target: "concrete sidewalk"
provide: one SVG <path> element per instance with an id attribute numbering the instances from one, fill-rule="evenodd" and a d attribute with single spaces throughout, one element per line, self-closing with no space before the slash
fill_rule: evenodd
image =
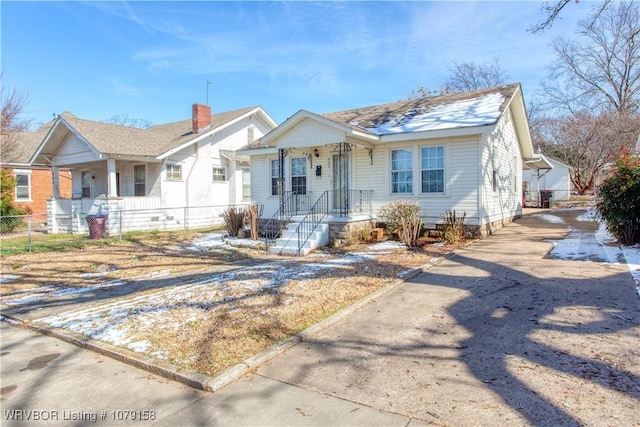
<path id="1" fill-rule="evenodd" d="M 215 393 L 202 393 L 59 341 L 2 323 L 2 425 L 87 425 L 76 418 L 96 416 L 96 424 L 181 425 L 557 425 L 637 425 L 640 402 L 640 302 L 625 264 L 558 259 L 549 254 L 553 241 L 564 238 L 568 227 L 528 217 L 508 226 L 488 238 L 457 252 L 452 258 L 379 297 L 361 309 L 313 335 L 255 371 Z M 7 415 L 26 417 L 29 411 L 55 411 L 77 419 L 21 422 L 8 420 Z M 579 211 L 548 212 L 569 222 Z M 586 223 L 584 233 L 593 233 L 593 226 Z"/>

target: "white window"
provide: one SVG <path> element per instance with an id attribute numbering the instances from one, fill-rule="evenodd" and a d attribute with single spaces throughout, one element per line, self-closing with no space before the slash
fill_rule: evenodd
<path id="1" fill-rule="evenodd" d="M 444 146 L 436 146 L 432 147 L 421 147 L 421 189 L 422 193 L 445 193 L 445 175 L 444 171 L 445 165 L 444 151 Z"/>
<path id="2" fill-rule="evenodd" d="M 81 175 L 82 195 L 83 198 L 87 198 L 91 197 L 91 181 L 92 177 L 90 172 L 88 171 L 82 171 Z"/>
<path id="3" fill-rule="evenodd" d="M 212 182 L 222 182 L 226 181 L 226 179 L 225 168 L 221 167 L 214 167 L 216 166 L 212 167 Z"/>
<path id="4" fill-rule="evenodd" d="M 306 183 L 307 177 L 306 158 L 303 157 L 299 158 L 291 158 L 291 189 L 294 194 L 301 195 L 306 195 Z"/>
<path id="5" fill-rule="evenodd" d="M 182 166 L 177 164 L 167 164 L 166 169 L 166 179 L 169 180 L 174 181 L 178 181 L 182 180 Z"/>
<path id="6" fill-rule="evenodd" d="M 412 180 L 412 154 L 411 150 L 405 149 L 391 150 L 391 189 L 392 193 L 413 193 Z"/>
<path id="7" fill-rule="evenodd" d="M 145 165 L 134 165 L 134 196 L 146 196 L 146 170 Z"/>
<path id="8" fill-rule="evenodd" d="M 15 200 L 18 201 L 24 200 L 23 201 L 31 199 L 30 182 L 30 173 L 26 172 L 15 172 L 16 183 L 15 188 Z"/>
<path id="9" fill-rule="evenodd" d="M 270 166 L 271 174 L 271 196 L 277 196 L 280 191 L 280 187 L 279 182 L 280 184 L 279 161 L 277 160 L 271 160 L 270 162 L 271 168 Z"/>
<path id="10" fill-rule="evenodd" d="M 243 200 L 250 200 L 251 198 L 251 189 L 250 174 L 250 170 L 251 169 L 246 168 L 242 169 L 242 196 Z"/>

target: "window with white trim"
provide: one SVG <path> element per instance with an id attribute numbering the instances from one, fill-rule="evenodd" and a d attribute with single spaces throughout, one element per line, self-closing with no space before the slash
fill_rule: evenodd
<path id="1" fill-rule="evenodd" d="M 279 160 L 271 160 L 270 162 L 271 168 L 270 166 L 271 174 L 271 195 L 276 197 L 279 193 L 280 189 L 279 181 L 280 183 L 279 164 Z"/>
<path id="2" fill-rule="evenodd" d="M 177 164 L 167 164 L 166 167 L 166 179 L 169 180 L 174 181 L 178 181 L 182 180 L 182 166 Z"/>
<path id="3" fill-rule="evenodd" d="M 445 163 L 444 146 L 435 146 L 431 147 L 421 147 L 421 193 L 445 193 L 445 175 L 444 171 L 445 167 Z"/>
<path id="4" fill-rule="evenodd" d="M 213 166 L 212 169 L 212 182 L 222 182 L 226 181 L 226 177 L 225 168 L 217 166 Z"/>
<path id="5" fill-rule="evenodd" d="M 145 165 L 133 165 L 134 179 L 134 196 L 146 196 L 146 169 Z"/>
<path id="6" fill-rule="evenodd" d="M 299 158 L 291 158 L 291 190 L 294 194 L 301 195 L 306 195 L 307 185 L 307 169 L 306 164 L 307 160 L 304 156 Z"/>
<path id="7" fill-rule="evenodd" d="M 412 178 L 412 151 L 408 149 L 391 150 L 391 192 L 400 194 L 403 193 L 413 193 Z"/>
<path id="8" fill-rule="evenodd" d="M 242 168 L 242 196 L 243 200 L 250 200 L 251 198 L 251 186 L 250 173 L 250 169 L 246 168 Z"/>
<path id="9" fill-rule="evenodd" d="M 15 201 L 25 201 L 31 199 L 30 173 L 26 172 L 15 172 L 16 183 L 15 188 Z"/>

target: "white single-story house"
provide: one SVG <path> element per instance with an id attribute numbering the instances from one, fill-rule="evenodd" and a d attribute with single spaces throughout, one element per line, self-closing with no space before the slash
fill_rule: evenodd
<path id="1" fill-rule="evenodd" d="M 60 198 L 59 184 L 54 179 L 52 196 L 47 207 L 49 232 L 81 232 L 87 229 L 85 218 L 87 214 L 108 215 L 115 218 L 117 212 L 129 212 L 133 215 L 124 220 L 119 216 L 118 230 L 125 231 L 145 229 L 176 229 L 185 227 L 185 221 L 191 221 L 190 226 L 197 225 L 198 219 L 209 223 L 213 217 L 220 221 L 220 213 L 230 205 L 249 203 L 251 198 L 248 157 L 237 156 L 234 151 L 261 137 L 276 127 L 275 121 L 259 106 L 251 107 L 212 115 L 209 105 L 193 104 L 191 119 L 142 129 L 81 119 L 69 113 L 57 115 L 50 129 L 30 159 L 31 164 L 39 163 L 50 165 L 56 177 L 59 169 L 70 169 L 72 174 L 72 198 Z M 110 227 L 115 227 L 114 221 L 110 221 Z"/>
<path id="2" fill-rule="evenodd" d="M 321 114 L 300 110 L 254 144 L 250 144 L 238 152 L 250 157 L 252 202 L 264 205 L 264 218 L 271 222 L 288 222 L 288 229 L 274 245 L 272 252 L 305 253 L 312 248 L 329 244 L 339 245 L 350 239 L 359 229 L 375 227 L 380 207 L 392 201 L 415 201 L 421 206 L 424 223 L 433 227 L 442 222 L 442 215 L 448 210 L 466 214 L 466 225 L 479 236 L 485 235 L 520 216 L 523 208 L 522 166 L 535 169 L 549 167 L 533 150 L 523 96 L 520 83 L 468 92 L 414 99 L 326 114 Z"/>
<path id="3" fill-rule="evenodd" d="M 525 194 L 526 206 L 543 207 L 545 200 L 545 193 L 551 196 L 550 202 L 565 201 L 569 200 L 572 186 L 570 177 L 571 167 L 555 158 L 539 153 L 539 156 L 547 162 L 551 167 L 547 169 L 529 170 L 525 169 L 523 172 L 523 186 Z"/>

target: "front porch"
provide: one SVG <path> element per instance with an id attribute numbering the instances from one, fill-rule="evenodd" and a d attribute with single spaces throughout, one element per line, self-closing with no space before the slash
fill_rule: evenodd
<path id="1" fill-rule="evenodd" d="M 361 229 L 375 227 L 375 219 L 373 215 L 373 190 L 326 190 L 312 205 L 309 195 L 299 195 L 292 192 L 285 192 L 280 198 L 280 208 L 270 219 L 261 221 L 260 231 L 271 253 L 281 254 L 304 255 L 314 249 L 325 246 L 341 246 L 357 238 Z"/>

